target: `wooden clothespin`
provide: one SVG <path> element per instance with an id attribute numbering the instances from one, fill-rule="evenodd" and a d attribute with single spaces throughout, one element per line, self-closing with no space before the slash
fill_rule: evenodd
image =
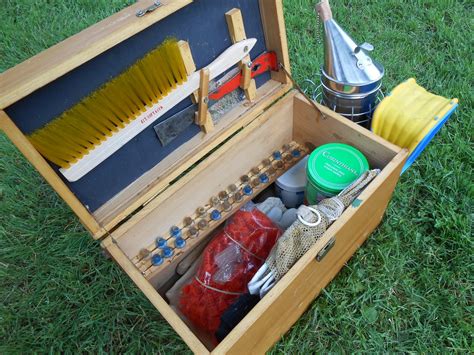
<path id="1" fill-rule="evenodd" d="M 214 127 L 211 115 L 208 110 L 209 73 L 209 70 L 205 68 L 200 71 L 200 89 L 192 94 L 191 97 L 192 101 L 199 104 L 198 112 L 196 114 L 195 123 L 199 125 L 203 130 L 206 133 L 210 132 Z M 195 72 L 196 68 L 188 42 L 184 41 L 179 41 L 178 44 L 185 66 L 186 72 L 188 76 Z"/>
<path id="2" fill-rule="evenodd" d="M 225 15 L 232 41 L 234 43 L 247 39 L 242 16 L 240 9 L 234 8 L 226 13 Z M 256 95 L 256 87 L 255 80 L 251 78 L 251 70 L 250 66 L 251 62 L 250 56 L 246 56 L 240 63 L 240 65 L 242 72 L 242 78 L 240 87 L 244 90 L 247 99 L 251 101 L 255 99 Z"/>
<path id="3" fill-rule="evenodd" d="M 192 53 L 190 49 L 189 42 L 185 41 L 182 40 L 178 42 L 178 47 L 184 62 L 186 73 L 189 76 L 196 71 L 196 67 L 195 63 L 193 59 Z M 191 96 L 192 102 L 197 104 L 198 100 L 198 93 L 196 90 Z"/>
<path id="4" fill-rule="evenodd" d="M 206 134 L 213 130 L 214 126 L 211 115 L 208 110 L 208 106 L 209 80 L 209 68 L 203 68 L 200 72 L 200 87 L 198 91 L 198 106 L 199 104 L 198 112 L 196 112 L 196 116 L 195 121 L 202 129 Z"/>

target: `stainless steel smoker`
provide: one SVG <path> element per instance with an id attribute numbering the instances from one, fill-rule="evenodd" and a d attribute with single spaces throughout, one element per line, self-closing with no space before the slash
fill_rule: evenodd
<path id="1" fill-rule="evenodd" d="M 384 69 L 382 65 L 372 59 L 367 53 L 373 50 L 373 46 L 368 43 L 357 45 L 353 39 L 346 33 L 332 17 L 332 13 L 328 1 L 326 0 L 318 4 L 316 8 L 324 26 L 324 64 L 321 69 L 321 102 L 326 106 L 353 121 L 369 129 L 371 120 L 378 98 L 381 92 L 382 79 L 384 75 Z"/>

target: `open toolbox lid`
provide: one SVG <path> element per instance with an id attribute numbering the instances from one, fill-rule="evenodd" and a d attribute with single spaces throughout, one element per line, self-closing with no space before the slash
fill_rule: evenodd
<path id="1" fill-rule="evenodd" d="M 243 2 L 236 0 L 207 1 L 203 0 L 163 0 L 158 7 L 155 1 L 145 0 L 136 3 L 6 71 L 0 75 L 0 127 L 23 154 L 75 213 L 95 239 L 100 239 L 178 179 L 219 145 L 257 117 L 273 103 L 288 92 L 292 86 L 284 71 L 273 71 L 255 78 L 257 90 L 254 99 L 242 101 L 221 117 L 211 132 L 205 133 L 195 124 L 167 146 L 161 146 L 153 127 L 192 103 L 189 97 L 151 125 L 89 173 L 76 182 L 69 182 L 54 164 L 45 159 L 33 146 L 27 136 L 55 118 L 131 65 L 170 36 L 187 41 L 197 69 L 205 67 L 234 42 L 246 38 L 257 38 L 257 43 L 250 53 L 252 61 L 264 52 L 274 51 L 278 61 L 288 70 L 290 66 L 281 0 L 264 0 Z M 234 7 L 241 10 L 244 29 L 238 20 L 233 24 Z"/>

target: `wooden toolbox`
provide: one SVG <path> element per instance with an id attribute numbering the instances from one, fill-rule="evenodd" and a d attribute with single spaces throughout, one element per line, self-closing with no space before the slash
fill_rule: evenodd
<path id="1" fill-rule="evenodd" d="M 154 134 L 151 126 L 87 175 L 74 183 L 66 180 L 57 167 L 44 158 L 29 141 L 28 134 L 49 121 L 151 50 L 169 35 L 178 38 L 188 56 L 186 68 L 189 75 L 197 68 L 203 68 L 234 42 L 249 38 L 257 38 L 257 43 L 250 53 L 252 60 L 265 51 L 275 52 L 279 63 L 289 71 L 290 65 L 281 0 L 240 1 L 236 0 L 163 0 L 159 3 L 143 0 L 133 5 L 7 71 L 0 76 L 0 127 L 30 162 L 76 214 L 83 224 L 127 274 L 193 351 L 197 353 L 263 353 L 277 341 L 298 319 L 312 301 L 333 278 L 380 222 L 399 177 L 407 152 L 389 143 L 324 107 L 312 104 L 292 86 L 289 75 L 281 68 L 251 80 L 246 64 L 242 66 L 242 87 L 246 97 L 214 124 L 208 116 L 206 71 L 200 72 L 201 86 L 195 97 L 200 105 L 197 119 L 192 131 L 165 151 Z M 165 293 L 202 250 L 213 231 L 246 202 L 255 196 L 314 147 L 331 142 L 343 142 L 358 148 L 367 158 L 372 168 L 380 168 L 381 172 L 324 235 L 295 265 L 218 346 L 208 345 L 190 329 L 168 304 Z M 241 189 L 243 174 L 252 177 L 255 169 L 269 173 L 269 181 L 255 184 L 253 191 L 223 209 L 219 220 L 208 218 L 212 205 L 210 198 L 234 185 Z M 144 253 L 153 251 L 156 237 L 160 235 L 167 237 L 171 226 L 177 226 L 183 231 L 186 245 L 160 266 L 152 266 Z M 276 149 L 289 156 L 278 167 L 271 158 Z M 199 228 L 190 231 L 187 218 L 206 220 Z M 315 258 L 331 240 L 336 242 L 323 258 Z M 296 149 L 302 154 L 298 158 L 284 152 Z M 191 104 L 190 98 L 174 111 Z"/>

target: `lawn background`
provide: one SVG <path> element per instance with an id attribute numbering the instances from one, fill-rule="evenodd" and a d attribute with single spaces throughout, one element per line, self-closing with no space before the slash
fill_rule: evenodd
<path id="1" fill-rule="evenodd" d="M 473 1 L 425 0 L 402 1 L 396 0 L 333 0 L 333 14 L 340 24 L 359 41 L 370 41 L 376 48 L 373 56 L 385 65 L 384 90 L 389 91 L 398 83 L 412 77 L 429 90 L 441 95 L 460 98 L 460 107 L 414 165 L 402 176 L 382 224 L 291 330 L 275 345 L 272 352 L 411 351 L 421 352 L 450 351 L 473 352 L 473 247 L 471 231 L 473 190 L 472 158 L 473 56 Z M 123 272 L 114 263 L 103 258 L 98 243 L 93 241 L 72 213 L 5 137 L 0 133 L 0 353 L 45 351 L 58 352 L 188 352 L 185 345 Z M 0 0 L 0 72 L 5 70 L 132 3 L 125 0 Z M 322 48 L 318 40 L 312 0 L 285 0 L 285 14 L 293 73 L 301 84 L 305 78 L 315 79 L 322 59 Z"/>

